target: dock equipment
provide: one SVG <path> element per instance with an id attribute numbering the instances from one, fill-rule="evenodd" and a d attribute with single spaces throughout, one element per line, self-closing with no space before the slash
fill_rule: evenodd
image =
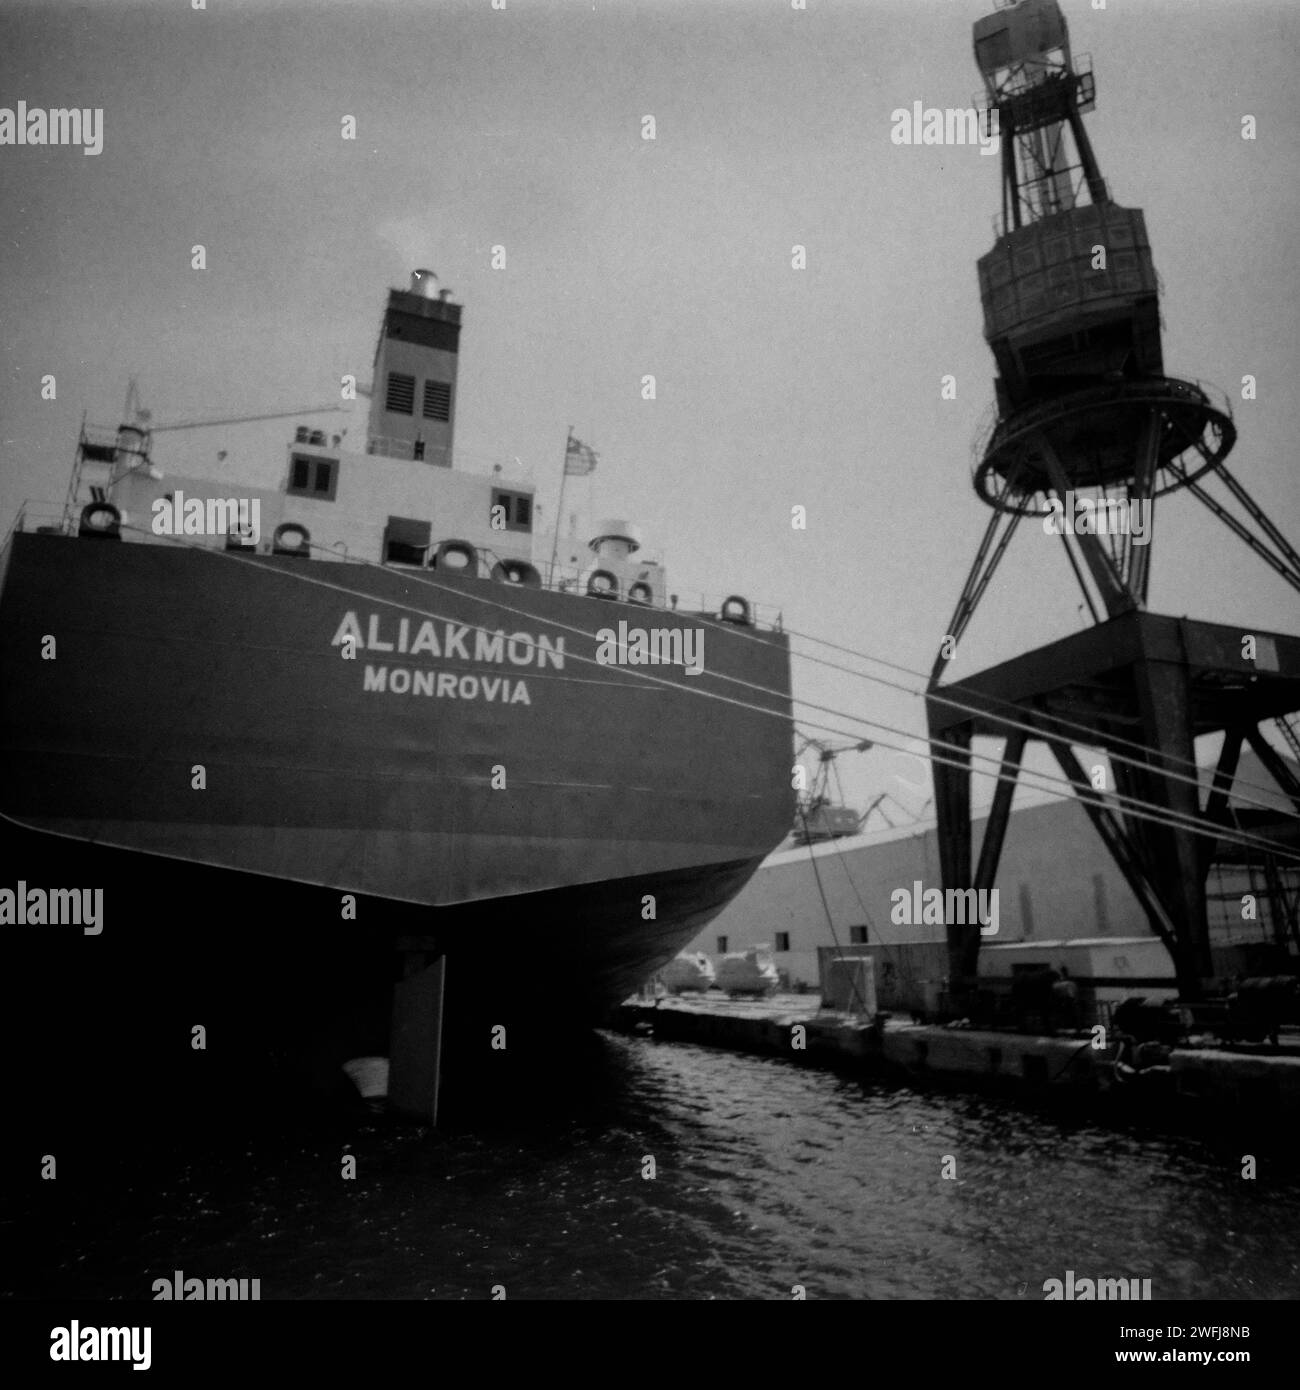
<path id="1" fill-rule="evenodd" d="M 1296 937 L 1297 894 L 1280 878 L 1276 854 L 1300 849 L 1300 822 L 1283 812 L 1229 810 L 1229 796 L 1242 744 L 1248 742 L 1300 814 L 1300 780 L 1260 730 L 1267 720 L 1293 736 L 1288 717 L 1300 708 L 1300 637 L 1158 615 L 1146 610 L 1156 498 L 1181 490 L 1198 499 L 1281 578 L 1300 591 L 1300 555 L 1225 465 L 1237 435 L 1229 406 L 1203 385 L 1168 376 L 1163 361 L 1156 275 L 1142 212 L 1113 203 L 1082 120 L 1097 98 L 1091 63 L 1072 54 L 1067 24 L 1056 0 L 1012 0 L 974 25 L 974 50 L 985 85 L 983 120 L 1000 134 L 1002 205 L 993 249 L 977 263 L 986 337 L 997 367 L 996 417 L 977 444 L 974 490 L 992 512 L 932 670 L 927 701 L 944 887 L 990 889 L 995 879 L 1021 761 L 1031 738 L 1048 745 L 1173 960 L 1181 998 L 1200 998 L 1212 973 L 1206 901 L 1206 877 L 1216 864 L 1240 858 L 1240 832 L 1251 835 L 1269 890 L 1277 938 Z M 1023 518 L 1060 517 L 1059 536 L 1093 622 L 1090 628 L 949 685 L 941 677 Z M 977 861 L 971 843 L 970 748 L 975 736 L 1004 739 L 1000 776 Z M 975 977 L 981 940 L 976 925 L 948 924 L 949 965 L 956 999 Z M 1212 786 L 1203 806 L 1194 778 L 1196 736 L 1225 735 Z M 1110 754 L 1116 797 L 1094 786 L 1075 751 L 1076 743 Z"/>

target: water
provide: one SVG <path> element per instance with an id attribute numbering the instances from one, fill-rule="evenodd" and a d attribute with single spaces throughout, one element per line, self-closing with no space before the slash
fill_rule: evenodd
<path id="1" fill-rule="evenodd" d="M 1300 1177 L 1263 1160 L 1255 1182 L 1240 1178 L 1241 1138 L 1227 1132 L 1195 1137 L 1106 1128 L 984 1097 L 893 1088 L 767 1059 L 603 1034 L 588 1054 L 563 1055 L 548 1093 L 488 1111 L 436 1134 L 375 1119 L 225 1133 L 199 1146 L 172 1136 L 128 1157 L 103 1140 L 63 1154 L 59 1177 L 18 1220 L 19 1236 L 39 1241 L 38 1288 L 19 1282 L 19 1294 L 148 1298 L 152 1281 L 180 1268 L 189 1277 L 259 1277 L 262 1298 L 487 1298 L 496 1284 L 511 1298 L 789 1299 L 798 1284 L 814 1299 L 1041 1299 L 1043 1280 L 1054 1277 L 1149 1277 L 1155 1299 L 1282 1299 L 1300 1296 Z M 358 1161 L 355 1182 L 339 1177 L 345 1153 Z M 956 1178 L 940 1177 L 947 1155 L 956 1160 Z"/>

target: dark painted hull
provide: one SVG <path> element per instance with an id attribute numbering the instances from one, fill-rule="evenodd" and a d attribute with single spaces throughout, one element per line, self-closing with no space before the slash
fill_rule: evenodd
<path id="1" fill-rule="evenodd" d="M 5 885 L 105 887 L 105 931 L 75 949 L 113 955 L 124 935 L 193 952 L 196 913 L 219 919 L 198 931 L 229 935 L 235 917 L 259 956 L 303 957 L 328 939 L 342 961 L 361 949 L 382 955 L 400 935 L 424 936 L 449 953 L 448 981 L 458 1003 L 487 997 L 522 1019 L 533 1001 L 561 990 L 569 1010 L 589 1014 L 627 994 L 724 906 L 786 832 L 791 812 L 788 649 L 782 636 L 573 596 L 348 564 L 231 556 L 160 546 L 18 534 L 5 554 L 0 607 L 0 747 L 9 770 L 0 791 L 7 841 Z M 634 668 L 593 665 L 597 630 L 619 622 L 704 630 L 704 674 L 689 676 L 678 666 Z M 349 661 L 334 640 L 352 612 L 364 645 Z M 345 893 L 357 896 L 356 918 L 343 918 Z M 518 638 L 549 636 L 551 653 Z M 57 642 L 54 660 L 41 656 L 47 635 Z M 706 691 L 756 708 L 698 698 Z"/>
<path id="2" fill-rule="evenodd" d="M 396 944 L 432 938 L 448 953 L 443 1039 L 443 1116 L 474 1114 L 528 1102 L 563 1086 L 563 1072 L 582 1031 L 692 937 L 744 885 L 758 860 L 438 909 L 361 896 L 355 920 L 341 920 L 337 891 L 28 833 L 0 821 L 0 857 L 9 883 L 103 886 L 106 926 L 98 937 L 67 927 L 5 927 L 6 969 L 0 976 L 0 1044 L 11 1061 L 8 1102 L 82 1142 L 87 1125 L 179 1121 L 222 1126 L 266 1105 L 271 1115 L 336 1090 L 347 1058 L 388 1054 L 393 985 L 401 970 Z M 658 917 L 633 931 L 610 930 L 610 923 L 639 914 L 644 893 L 657 897 Z M 505 1028 L 506 1052 L 491 1047 L 497 1028 Z M 195 1026 L 205 1029 L 203 1050 L 193 1048 Z"/>

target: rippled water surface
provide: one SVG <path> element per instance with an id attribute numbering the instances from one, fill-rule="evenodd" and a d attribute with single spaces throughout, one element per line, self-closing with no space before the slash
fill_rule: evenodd
<path id="1" fill-rule="evenodd" d="M 28 1219 L 41 1245 L 41 1288 L 22 1293 L 148 1298 L 152 1280 L 172 1274 L 260 1277 L 262 1298 L 484 1298 L 500 1283 L 511 1298 L 789 1298 L 795 1284 L 820 1298 L 1041 1298 L 1043 1280 L 1064 1275 L 1151 1278 L 1154 1298 L 1295 1299 L 1300 1293 L 1300 1180 L 1263 1159 L 1256 1181 L 1241 1178 L 1242 1139 L 1228 1132 L 1191 1137 L 1103 1127 L 985 1097 L 894 1089 L 765 1059 L 604 1034 L 591 1055 L 557 1062 L 552 1094 L 533 1094 L 538 1110 L 507 1106 L 434 1134 L 381 1121 L 236 1137 L 199 1148 L 173 1141 L 117 1170 L 105 1152 L 99 1186 L 80 1190 L 69 1171 Z M 357 1159 L 356 1181 L 340 1178 L 345 1154 Z M 946 1155 L 955 1161 L 955 1178 L 941 1177 Z"/>

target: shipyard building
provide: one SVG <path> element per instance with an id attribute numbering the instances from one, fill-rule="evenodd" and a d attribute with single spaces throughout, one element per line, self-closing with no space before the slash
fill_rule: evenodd
<path id="1" fill-rule="evenodd" d="M 918 883 L 922 894 L 942 883 L 936 827 L 932 823 L 795 845 L 788 842 L 767 858 L 748 885 L 687 948 L 714 957 L 766 945 L 784 981 L 793 988 L 820 988 L 825 960 L 844 951 L 873 957 L 877 1001 L 882 1008 L 930 1010 L 949 968 L 944 924 L 915 919 Z M 1035 963 L 1039 952 L 989 949 L 1096 940 L 1127 943 L 1118 958 L 1132 964 L 1135 982 L 1150 978 L 1151 960 L 1173 981 L 1167 953 L 1150 932 L 1144 911 L 1078 802 L 1072 799 L 1023 808 L 1011 816 L 997 879 L 996 933 L 982 939 L 985 968 L 1011 973 L 1018 962 Z M 1258 860 L 1215 865 L 1207 885 L 1212 951 L 1218 976 L 1269 972 L 1290 930 L 1287 908 L 1300 891 L 1300 874 Z M 1255 808 L 1270 798 L 1283 818 L 1290 804 L 1254 754 L 1242 754 L 1232 795 Z M 1066 949 L 1057 965 L 1073 960 L 1078 953 Z M 1150 952 L 1132 948 L 1139 939 L 1150 944 Z"/>

